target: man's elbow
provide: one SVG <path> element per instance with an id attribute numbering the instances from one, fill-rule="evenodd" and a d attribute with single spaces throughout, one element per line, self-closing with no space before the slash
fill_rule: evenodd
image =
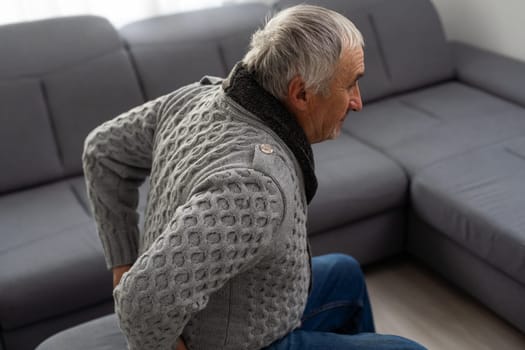
<path id="1" fill-rule="evenodd" d="M 115 303 L 115 311 L 119 319 L 121 328 L 126 335 L 130 335 L 135 330 L 140 327 L 139 322 L 141 318 L 140 316 L 141 312 L 137 309 L 139 305 L 132 300 L 137 297 L 133 292 L 134 288 L 133 281 L 128 280 L 124 289 L 123 280 L 116 286 L 113 292 L 113 295 Z"/>
<path id="2" fill-rule="evenodd" d="M 130 274 L 128 270 L 123 276 L 121 280 L 115 288 L 113 292 L 113 296 L 115 301 L 115 310 L 121 320 L 129 320 L 129 322 L 134 322 L 139 321 L 147 315 L 153 315 L 155 310 L 154 305 L 154 300 L 155 293 L 154 286 L 146 275 L 139 272 L 138 274 Z"/>
<path id="3" fill-rule="evenodd" d="M 103 144 L 107 142 L 109 137 L 108 130 L 104 127 L 104 123 L 89 132 L 84 141 L 82 159 L 87 158 L 92 159 L 101 154 L 103 150 Z"/>
<path id="4" fill-rule="evenodd" d="M 82 158 L 82 162 L 84 166 L 84 168 L 89 164 L 93 162 L 96 157 L 97 149 L 96 143 L 95 130 L 92 130 L 88 135 L 84 141 L 83 148 Z"/>

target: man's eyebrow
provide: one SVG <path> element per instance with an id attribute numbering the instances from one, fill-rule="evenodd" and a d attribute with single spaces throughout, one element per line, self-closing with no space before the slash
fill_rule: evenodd
<path id="1" fill-rule="evenodd" d="M 366 74 L 363 72 L 359 72 L 361 73 L 358 73 L 354 79 L 353 78 L 352 85 L 354 84 Z"/>

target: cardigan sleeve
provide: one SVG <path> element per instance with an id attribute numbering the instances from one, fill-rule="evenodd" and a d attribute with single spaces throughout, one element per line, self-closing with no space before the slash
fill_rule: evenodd
<path id="1" fill-rule="evenodd" d="M 138 188 L 150 173 L 152 158 L 152 150 L 157 118 L 162 102 L 160 98 L 137 107 L 106 122 L 95 129 L 88 135 L 85 141 L 82 159 L 87 191 L 93 213 L 103 248 L 108 268 L 120 265 L 131 264 L 135 261 L 138 253 L 138 214 L 136 210 L 138 202 Z"/>
<path id="2" fill-rule="evenodd" d="M 274 235 L 283 219 L 284 205 L 282 194 L 274 181 L 269 177 L 256 170 L 240 168 L 220 171 L 210 176 L 198 186 L 185 204 L 179 207 L 163 232 L 139 258 L 129 271 L 125 273 L 121 281 L 114 291 L 115 305 L 121 328 L 127 339 L 130 350 L 163 350 L 172 348 L 192 315 L 206 307 L 210 294 L 219 289 L 230 279 L 253 266 L 267 255 L 272 243 Z"/>

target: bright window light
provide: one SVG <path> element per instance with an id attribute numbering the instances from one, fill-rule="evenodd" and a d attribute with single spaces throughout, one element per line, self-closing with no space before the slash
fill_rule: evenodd
<path id="1" fill-rule="evenodd" d="M 102 16 L 111 21 L 116 27 L 120 27 L 130 22 L 141 19 L 166 14 L 195 10 L 204 8 L 221 6 L 228 3 L 251 2 L 261 2 L 269 4 L 276 0 L 0 0 L 0 25 L 9 23 L 42 19 L 52 17 L 89 14 Z"/>

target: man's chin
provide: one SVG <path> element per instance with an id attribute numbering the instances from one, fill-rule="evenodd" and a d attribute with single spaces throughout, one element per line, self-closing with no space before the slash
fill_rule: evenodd
<path id="1" fill-rule="evenodd" d="M 337 139 L 340 135 L 341 133 L 341 129 L 335 129 L 331 134 L 328 139 L 333 140 Z"/>
<path id="2" fill-rule="evenodd" d="M 329 134 L 323 138 L 318 139 L 317 141 L 311 142 L 313 144 L 323 142 L 329 140 L 333 140 L 337 139 L 340 135 L 341 133 L 341 129 L 339 128 L 340 129 L 335 129 Z"/>

